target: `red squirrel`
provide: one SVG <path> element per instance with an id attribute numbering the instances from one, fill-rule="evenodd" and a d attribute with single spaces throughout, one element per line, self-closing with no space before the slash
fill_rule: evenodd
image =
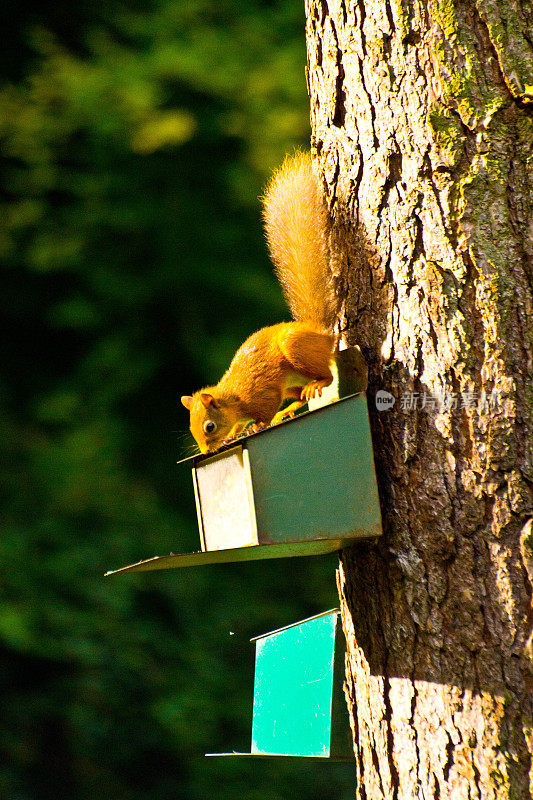
<path id="1" fill-rule="evenodd" d="M 288 417 L 331 383 L 333 378 L 330 367 L 337 341 L 333 331 L 336 307 L 335 293 L 329 267 L 328 232 L 331 223 L 320 185 L 314 173 L 310 155 L 299 153 L 286 159 L 270 181 L 263 198 L 265 227 L 270 254 L 279 280 L 295 321 L 262 328 L 250 336 L 237 351 L 228 369 L 216 386 L 207 387 L 190 396 L 182 396 L 181 401 L 190 412 L 190 429 L 202 453 L 212 452 L 237 436 L 250 424 L 260 427 L 269 424 L 275 424 Z M 280 412 L 280 405 L 288 398 L 294 401 Z"/>

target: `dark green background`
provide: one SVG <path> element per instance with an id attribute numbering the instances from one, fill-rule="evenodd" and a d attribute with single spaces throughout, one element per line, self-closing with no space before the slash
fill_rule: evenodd
<path id="1" fill-rule="evenodd" d="M 3 158 L 0 245 L 3 279 L 0 409 L 2 420 L 3 505 L 1 538 L 0 659 L 2 687 L 0 797 L 15 800 L 167 800 L 181 798 L 350 798 L 354 787 L 353 769 L 335 765 L 203 759 L 203 752 L 250 748 L 253 648 L 248 638 L 336 605 L 334 556 L 103 578 L 103 572 L 149 556 L 198 548 L 189 472 L 174 465 L 190 446 L 187 417 L 177 398 L 219 378 L 240 342 L 257 327 L 288 318 L 264 246 L 258 197 L 272 169 L 297 145 L 308 146 L 308 100 L 305 87 L 304 12 L 301 2 L 133 0 L 123 2 L 4 0 L 0 13 L 2 23 L 0 125 Z"/>

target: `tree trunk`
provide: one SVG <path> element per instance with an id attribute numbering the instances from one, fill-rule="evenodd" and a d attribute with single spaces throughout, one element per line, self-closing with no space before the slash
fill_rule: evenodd
<path id="1" fill-rule="evenodd" d="M 348 648 L 346 689 L 358 768 L 357 797 L 369 800 L 428 798 L 528 798 L 533 787 L 532 673 L 531 664 L 533 532 L 531 528 L 532 441 L 533 111 L 533 13 L 526 1 L 482 0 L 307 0 L 308 73 L 314 146 L 333 215 L 345 239 L 346 269 L 339 277 L 345 293 L 344 321 L 350 341 L 360 345 L 370 365 L 369 402 L 384 529 L 380 542 L 343 552 L 338 578 Z M 395 396 L 394 408 L 378 411 L 373 401 L 380 388 Z"/>

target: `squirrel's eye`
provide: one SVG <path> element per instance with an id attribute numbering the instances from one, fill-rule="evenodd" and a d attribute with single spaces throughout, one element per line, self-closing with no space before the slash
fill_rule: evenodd
<path id="1" fill-rule="evenodd" d="M 216 430 L 217 426 L 215 422 L 209 420 L 204 423 L 203 427 L 205 432 L 208 433 L 212 433 Z"/>

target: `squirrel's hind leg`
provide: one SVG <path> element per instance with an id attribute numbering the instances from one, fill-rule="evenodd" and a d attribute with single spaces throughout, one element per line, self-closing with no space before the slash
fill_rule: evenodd
<path id="1" fill-rule="evenodd" d="M 298 375 L 308 379 L 307 383 L 302 382 L 303 388 L 299 397 L 306 400 L 314 397 L 316 393 L 320 395 L 323 388 L 332 382 L 333 376 L 330 368 L 335 342 L 335 338 L 332 334 L 319 332 L 312 329 L 298 327 L 287 331 L 279 339 L 279 346 L 283 354 Z"/>
<path id="2" fill-rule="evenodd" d="M 301 397 L 303 402 L 307 402 L 309 400 L 314 398 L 318 393 L 319 398 L 322 393 L 322 389 L 329 385 L 332 381 L 332 377 L 331 379 L 311 381 L 302 388 L 301 393 Z"/>

